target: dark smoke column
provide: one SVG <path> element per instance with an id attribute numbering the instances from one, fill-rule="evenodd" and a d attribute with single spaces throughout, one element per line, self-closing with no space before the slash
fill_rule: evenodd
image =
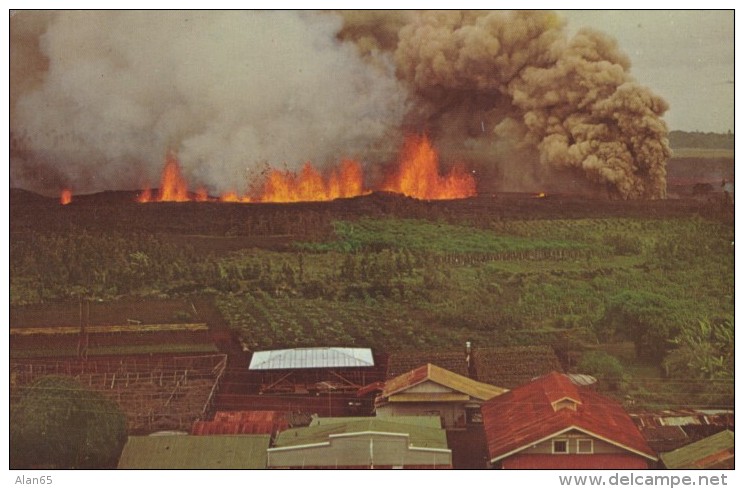
<path id="1" fill-rule="evenodd" d="M 629 73 L 630 62 L 612 39 L 597 31 L 583 30 L 569 40 L 564 29 L 564 22 L 550 12 L 425 12 L 415 17 L 399 31 L 399 40 L 395 53 L 397 72 L 413 92 L 414 105 L 406 123 L 428 127 L 436 138 L 481 138 L 510 139 L 508 146 L 515 149 L 513 155 L 501 155 L 502 165 L 522 165 L 516 171 L 544 177 L 565 171 L 582 174 L 599 189 L 606 188 L 611 198 L 634 199 L 660 199 L 666 197 L 666 161 L 670 156 L 666 125 L 661 117 L 668 107 L 664 100 L 634 82 Z M 478 134 L 487 125 L 491 130 Z"/>

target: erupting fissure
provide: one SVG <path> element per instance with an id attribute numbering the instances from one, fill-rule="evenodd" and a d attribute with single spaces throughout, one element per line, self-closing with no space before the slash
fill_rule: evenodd
<path id="1" fill-rule="evenodd" d="M 262 202 L 291 202 L 314 201 L 328 201 L 338 198 L 353 197 L 365 194 L 363 183 L 363 171 L 360 163 L 352 160 L 344 160 L 338 167 L 333 169 L 326 179 L 313 167 L 311 163 L 306 163 L 299 174 L 288 171 L 271 170 L 266 177 L 259 195 L 255 200 Z"/>
<path id="2" fill-rule="evenodd" d="M 298 173 L 273 169 L 266 174 L 262 182 L 255 184 L 253 190 L 241 196 L 235 191 L 225 192 L 218 198 L 211 198 L 203 187 L 193 193 L 189 193 L 187 181 L 182 175 L 178 160 L 174 152 L 168 151 L 161 179 L 161 186 L 156 195 L 148 187 L 141 192 L 137 200 L 142 203 L 155 202 L 217 201 L 226 202 L 274 202 L 278 203 L 323 201 L 360 196 L 372 192 L 364 186 L 364 172 L 361 163 L 350 159 L 344 160 L 325 176 L 308 161 Z M 396 166 L 386 175 L 383 182 L 377 189 L 401 194 L 423 200 L 437 200 L 466 198 L 476 195 L 476 179 L 461 166 L 455 166 L 446 176 L 439 173 L 439 158 L 436 150 L 426 136 L 408 136 Z"/>

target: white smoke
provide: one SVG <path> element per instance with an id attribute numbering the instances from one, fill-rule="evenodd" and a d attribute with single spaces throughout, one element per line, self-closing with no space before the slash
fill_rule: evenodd
<path id="1" fill-rule="evenodd" d="M 614 40 L 599 32 L 584 30 L 569 38 L 563 21 L 552 12 L 433 11 L 253 12 L 34 12 L 22 11 L 11 18 L 11 185 L 55 193 L 61 185 L 71 185 L 76 192 L 156 185 L 166 151 L 176 151 L 188 181 L 214 192 L 245 191 L 266 167 L 295 169 L 308 160 L 320 166 L 353 156 L 369 163 L 384 163 L 397 149 L 403 132 L 427 132 L 446 160 L 463 156 L 478 167 L 481 186 L 522 191 L 547 184 L 560 190 L 564 181 L 621 199 L 666 197 L 666 160 L 671 156 L 663 116 L 668 104 L 630 76 L 630 61 Z M 376 179 L 382 165 L 367 167 L 367 179 Z"/>
<path id="2" fill-rule="evenodd" d="M 23 11 L 11 18 L 11 148 L 11 185 L 55 193 L 58 185 L 71 185 L 77 193 L 108 189 L 134 189 L 157 183 L 167 149 L 176 150 L 188 181 L 205 185 L 210 192 L 243 191 L 264 166 L 297 168 L 308 159 L 321 166 L 347 156 L 360 157 L 400 125 L 405 109 L 405 93 L 394 76 L 392 64 L 384 55 L 377 55 L 375 64 L 365 61 L 354 46 L 335 39 L 343 23 L 338 16 L 299 12 L 237 12 L 111 11 L 46 13 Z"/>

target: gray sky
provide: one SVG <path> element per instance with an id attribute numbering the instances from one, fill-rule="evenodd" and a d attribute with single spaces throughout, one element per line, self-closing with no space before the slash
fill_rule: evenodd
<path id="1" fill-rule="evenodd" d="M 638 81 L 666 99 L 670 107 L 664 118 L 671 130 L 722 132 L 734 129 L 734 11 L 683 10 L 613 11 L 570 10 L 560 12 L 567 19 L 570 33 L 582 27 L 591 27 L 613 36 L 632 61 L 631 73 Z"/>

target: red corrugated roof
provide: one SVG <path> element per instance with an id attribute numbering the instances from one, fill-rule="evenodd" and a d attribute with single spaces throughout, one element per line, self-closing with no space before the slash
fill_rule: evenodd
<path id="1" fill-rule="evenodd" d="M 222 435 L 245 434 L 274 434 L 289 427 L 285 413 L 278 411 L 246 411 L 224 412 L 220 411 L 215 414 L 214 420 L 210 421 L 195 421 L 192 427 L 192 435 Z"/>
<path id="2" fill-rule="evenodd" d="M 581 397 L 579 393 L 578 388 L 569 378 L 564 375 L 559 374 L 552 376 L 552 381 L 547 383 L 542 387 L 550 403 L 554 403 L 564 399 L 571 399 L 581 404 Z"/>
<path id="3" fill-rule="evenodd" d="M 631 454 L 554 455 L 544 454 L 517 454 L 503 460 L 502 467 L 506 469 L 553 469 L 557 470 L 578 469 L 649 469 L 648 461 L 638 456 Z"/>
<path id="4" fill-rule="evenodd" d="M 385 382 L 382 395 L 386 397 L 392 394 L 419 384 L 428 379 L 429 375 L 429 364 L 426 364 L 396 377 Z"/>
<path id="5" fill-rule="evenodd" d="M 575 429 L 656 461 L 656 454 L 649 446 L 629 416 L 617 402 L 598 394 L 590 389 L 566 383 L 567 379 L 563 374 L 554 372 L 488 401 L 481 408 L 491 461 L 503 458 L 537 442 L 571 429 Z M 563 398 L 569 398 L 577 401 L 573 409 L 569 407 L 555 410 L 552 403 Z"/>

